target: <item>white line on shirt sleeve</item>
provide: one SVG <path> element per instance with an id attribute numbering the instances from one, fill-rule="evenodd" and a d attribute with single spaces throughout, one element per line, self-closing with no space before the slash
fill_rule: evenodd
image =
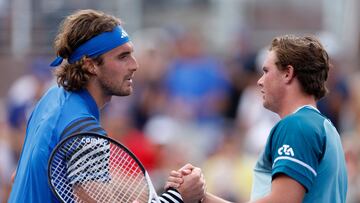
<path id="1" fill-rule="evenodd" d="M 275 163 L 279 160 L 289 160 L 299 164 L 303 166 L 309 170 L 316 176 L 317 176 L 317 173 L 316 172 L 312 167 L 305 163 L 297 159 L 290 157 L 284 156 L 281 156 L 277 157 L 274 161 L 272 168 L 274 167 Z"/>

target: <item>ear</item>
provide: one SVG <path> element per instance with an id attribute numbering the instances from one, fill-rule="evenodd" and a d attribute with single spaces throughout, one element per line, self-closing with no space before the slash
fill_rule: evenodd
<path id="1" fill-rule="evenodd" d="M 289 65 L 285 68 L 284 73 L 284 78 L 286 83 L 289 83 L 295 78 L 294 67 L 290 65 Z"/>
<path id="2" fill-rule="evenodd" d="M 85 58 L 84 61 L 84 66 L 91 74 L 96 75 L 96 66 L 94 62 L 94 61 L 89 58 Z"/>

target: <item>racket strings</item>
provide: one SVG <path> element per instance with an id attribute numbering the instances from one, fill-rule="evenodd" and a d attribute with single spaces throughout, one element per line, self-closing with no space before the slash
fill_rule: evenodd
<path id="1" fill-rule="evenodd" d="M 115 193 L 122 194 L 123 194 L 120 189 L 120 192 L 119 189 L 126 188 L 125 185 L 121 179 L 119 182 L 119 178 L 121 178 L 118 173 L 115 173 L 113 169 L 112 171 L 112 180 L 110 185 L 109 186 L 108 190 L 112 191 L 112 193 L 110 197 L 110 199 L 114 199 L 115 197 L 113 196 L 117 194 Z M 126 158 L 128 157 L 123 156 L 121 159 L 121 160 L 124 164 L 128 164 Z M 119 168 L 122 168 L 121 165 L 118 165 Z M 124 175 L 124 172 L 122 172 L 121 175 Z M 112 166 L 111 162 L 110 165 L 111 166 Z M 122 151 L 121 153 L 123 153 Z M 112 170 L 112 167 L 111 168 Z M 116 186 L 117 185 L 119 186 Z"/>
<path id="2" fill-rule="evenodd" d="M 89 194 L 94 194 L 92 197 L 99 200 L 106 201 L 106 203 L 108 199 L 115 199 L 117 194 L 117 196 L 125 197 L 125 199 L 128 195 L 126 191 L 119 190 L 121 185 L 123 185 L 122 189 L 126 189 L 129 188 L 129 185 L 131 181 L 129 181 L 132 176 L 128 176 L 129 174 L 130 173 L 135 172 L 132 168 L 134 167 L 135 163 L 136 162 L 130 162 L 131 158 L 125 156 L 125 152 L 119 152 L 124 154 L 120 156 L 122 159 L 121 161 L 124 165 L 132 163 L 133 164 L 128 167 L 131 170 L 123 170 L 121 173 L 123 175 L 123 179 L 126 179 L 126 175 L 128 180 L 126 183 L 123 183 L 124 180 L 119 180 L 120 176 L 115 176 L 119 174 L 119 173 L 114 173 L 114 171 L 110 174 L 112 174 L 112 179 L 110 183 L 109 182 L 108 187 L 100 187 L 99 191 L 91 191 L 93 187 L 94 188 L 91 184 L 87 184 L 87 187 L 85 187 L 85 190 L 90 191 L 92 192 Z M 119 166 L 114 169 L 124 169 L 124 167 L 120 166 Z M 120 202 L 123 202 L 123 197 Z M 109 192 L 111 192 L 110 196 Z M 115 201 L 118 202 L 120 201 Z"/>
<path id="3" fill-rule="evenodd" d="M 136 200 L 141 203 L 148 202 L 149 196 L 149 186 L 145 177 L 144 173 L 138 163 L 127 152 L 117 145 L 112 143 L 105 139 L 98 138 L 94 141 L 84 142 L 84 137 L 69 140 L 57 154 L 55 154 L 51 167 L 53 178 L 52 182 L 57 193 L 62 197 L 65 202 L 87 202 L 81 194 L 75 191 L 75 188 L 80 189 L 81 193 L 86 193 L 91 199 L 97 202 L 132 202 Z"/>
<path id="4" fill-rule="evenodd" d="M 59 150 L 57 151 L 59 152 L 54 154 L 53 163 L 51 164 L 52 174 L 55 177 L 52 177 L 51 181 L 55 187 L 55 189 L 65 201 L 66 202 L 73 202 L 73 195 L 72 188 L 64 174 L 66 174 L 66 159 L 68 150 L 72 148 L 77 141 L 71 140 L 70 142 L 66 143 L 66 145 Z"/>
<path id="5" fill-rule="evenodd" d="M 143 173 L 136 162 L 134 161 L 132 157 L 128 155 L 125 151 L 119 150 L 121 148 L 114 147 L 114 164 L 116 164 L 118 159 L 120 159 L 121 164 L 116 167 L 111 167 L 114 169 L 114 173 L 119 175 L 121 177 L 120 184 L 117 184 L 118 189 L 120 185 L 127 185 L 120 192 L 122 197 L 121 202 L 123 201 L 128 202 L 132 201 L 137 200 L 144 203 L 144 200 L 140 201 L 140 199 L 144 199 L 147 200 L 149 195 L 146 189 L 144 194 L 144 188 L 148 188 L 148 186 Z M 122 182 L 127 181 L 124 183 Z"/>
<path id="6" fill-rule="evenodd" d="M 103 153 L 108 153 L 110 152 L 108 148 L 108 146 L 103 146 L 98 148 L 94 150 L 90 150 L 93 148 L 89 148 L 89 145 L 86 150 L 88 151 L 81 150 L 83 151 L 79 152 L 76 152 L 78 153 L 74 154 L 72 159 L 70 160 L 68 166 L 69 164 L 68 171 L 70 172 L 69 176 L 73 175 L 73 174 L 77 173 L 87 167 L 94 164 L 96 162 L 103 161 L 107 161 L 105 160 L 101 160 L 102 157 L 100 157 L 97 155 L 100 153 L 105 152 Z M 95 157 L 95 159 L 91 159 L 95 156 L 94 155 L 98 156 L 98 157 Z M 106 164 L 108 162 L 103 162 L 103 164 Z M 105 157 L 105 159 L 108 159 L 108 157 Z M 77 166 L 81 165 L 81 167 L 77 167 Z M 76 163 L 71 163 L 74 162 Z"/>
<path id="7" fill-rule="evenodd" d="M 147 188 L 147 184 L 146 180 L 142 180 L 144 176 L 142 172 L 135 161 L 124 151 L 120 148 L 114 145 L 112 145 L 111 149 L 113 158 L 111 158 L 110 165 L 112 179 L 108 187 L 102 187 L 98 193 L 99 194 L 93 197 L 96 199 L 103 199 L 107 196 L 111 199 L 116 199 L 115 203 L 116 202 L 128 202 L 132 201 L 136 199 L 139 201 L 141 194 L 143 190 L 137 191 L 138 185 L 143 185 L 143 188 Z M 148 192 L 144 197 L 142 202 L 146 202 L 148 198 Z M 108 192 L 111 191 L 111 196 L 107 195 L 104 190 L 105 188 Z M 138 195 L 134 197 L 137 193 Z M 129 192 L 134 191 L 131 193 Z M 94 194 L 94 192 L 91 193 Z"/>

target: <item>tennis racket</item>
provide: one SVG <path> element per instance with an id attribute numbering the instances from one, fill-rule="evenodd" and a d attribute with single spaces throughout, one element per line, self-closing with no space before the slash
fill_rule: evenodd
<path id="1" fill-rule="evenodd" d="M 79 133 L 70 136 L 61 141 L 52 152 L 50 158 L 48 165 L 48 175 L 49 183 L 53 192 L 60 201 L 68 203 L 77 202 L 97 202 L 106 203 L 110 202 L 131 203 L 136 202 L 141 203 L 160 202 L 149 176 L 144 167 L 132 152 L 124 146 L 109 137 L 94 133 Z"/>

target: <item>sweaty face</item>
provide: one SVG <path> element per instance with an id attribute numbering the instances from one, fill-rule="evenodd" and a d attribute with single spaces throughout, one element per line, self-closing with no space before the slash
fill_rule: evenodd
<path id="1" fill-rule="evenodd" d="M 100 86 L 104 94 L 110 96 L 114 95 L 117 96 L 127 96 L 131 94 L 133 90 L 133 79 L 134 73 L 138 67 L 136 60 L 133 55 L 133 47 L 131 43 L 127 43 L 125 44 L 113 49 L 106 53 L 102 55 L 103 61 L 102 65 L 98 65 L 97 74 L 97 79 Z"/>
<path id="2" fill-rule="evenodd" d="M 284 84 L 282 84 L 282 78 L 283 72 L 279 71 L 275 63 L 277 61 L 277 57 L 276 56 L 275 51 L 269 51 L 263 65 L 263 73 L 262 77 L 258 80 L 257 84 L 260 86 L 263 100 L 263 106 L 268 109 L 276 113 L 277 113 L 279 109 L 281 104 L 282 94 L 284 91 Z"/>

